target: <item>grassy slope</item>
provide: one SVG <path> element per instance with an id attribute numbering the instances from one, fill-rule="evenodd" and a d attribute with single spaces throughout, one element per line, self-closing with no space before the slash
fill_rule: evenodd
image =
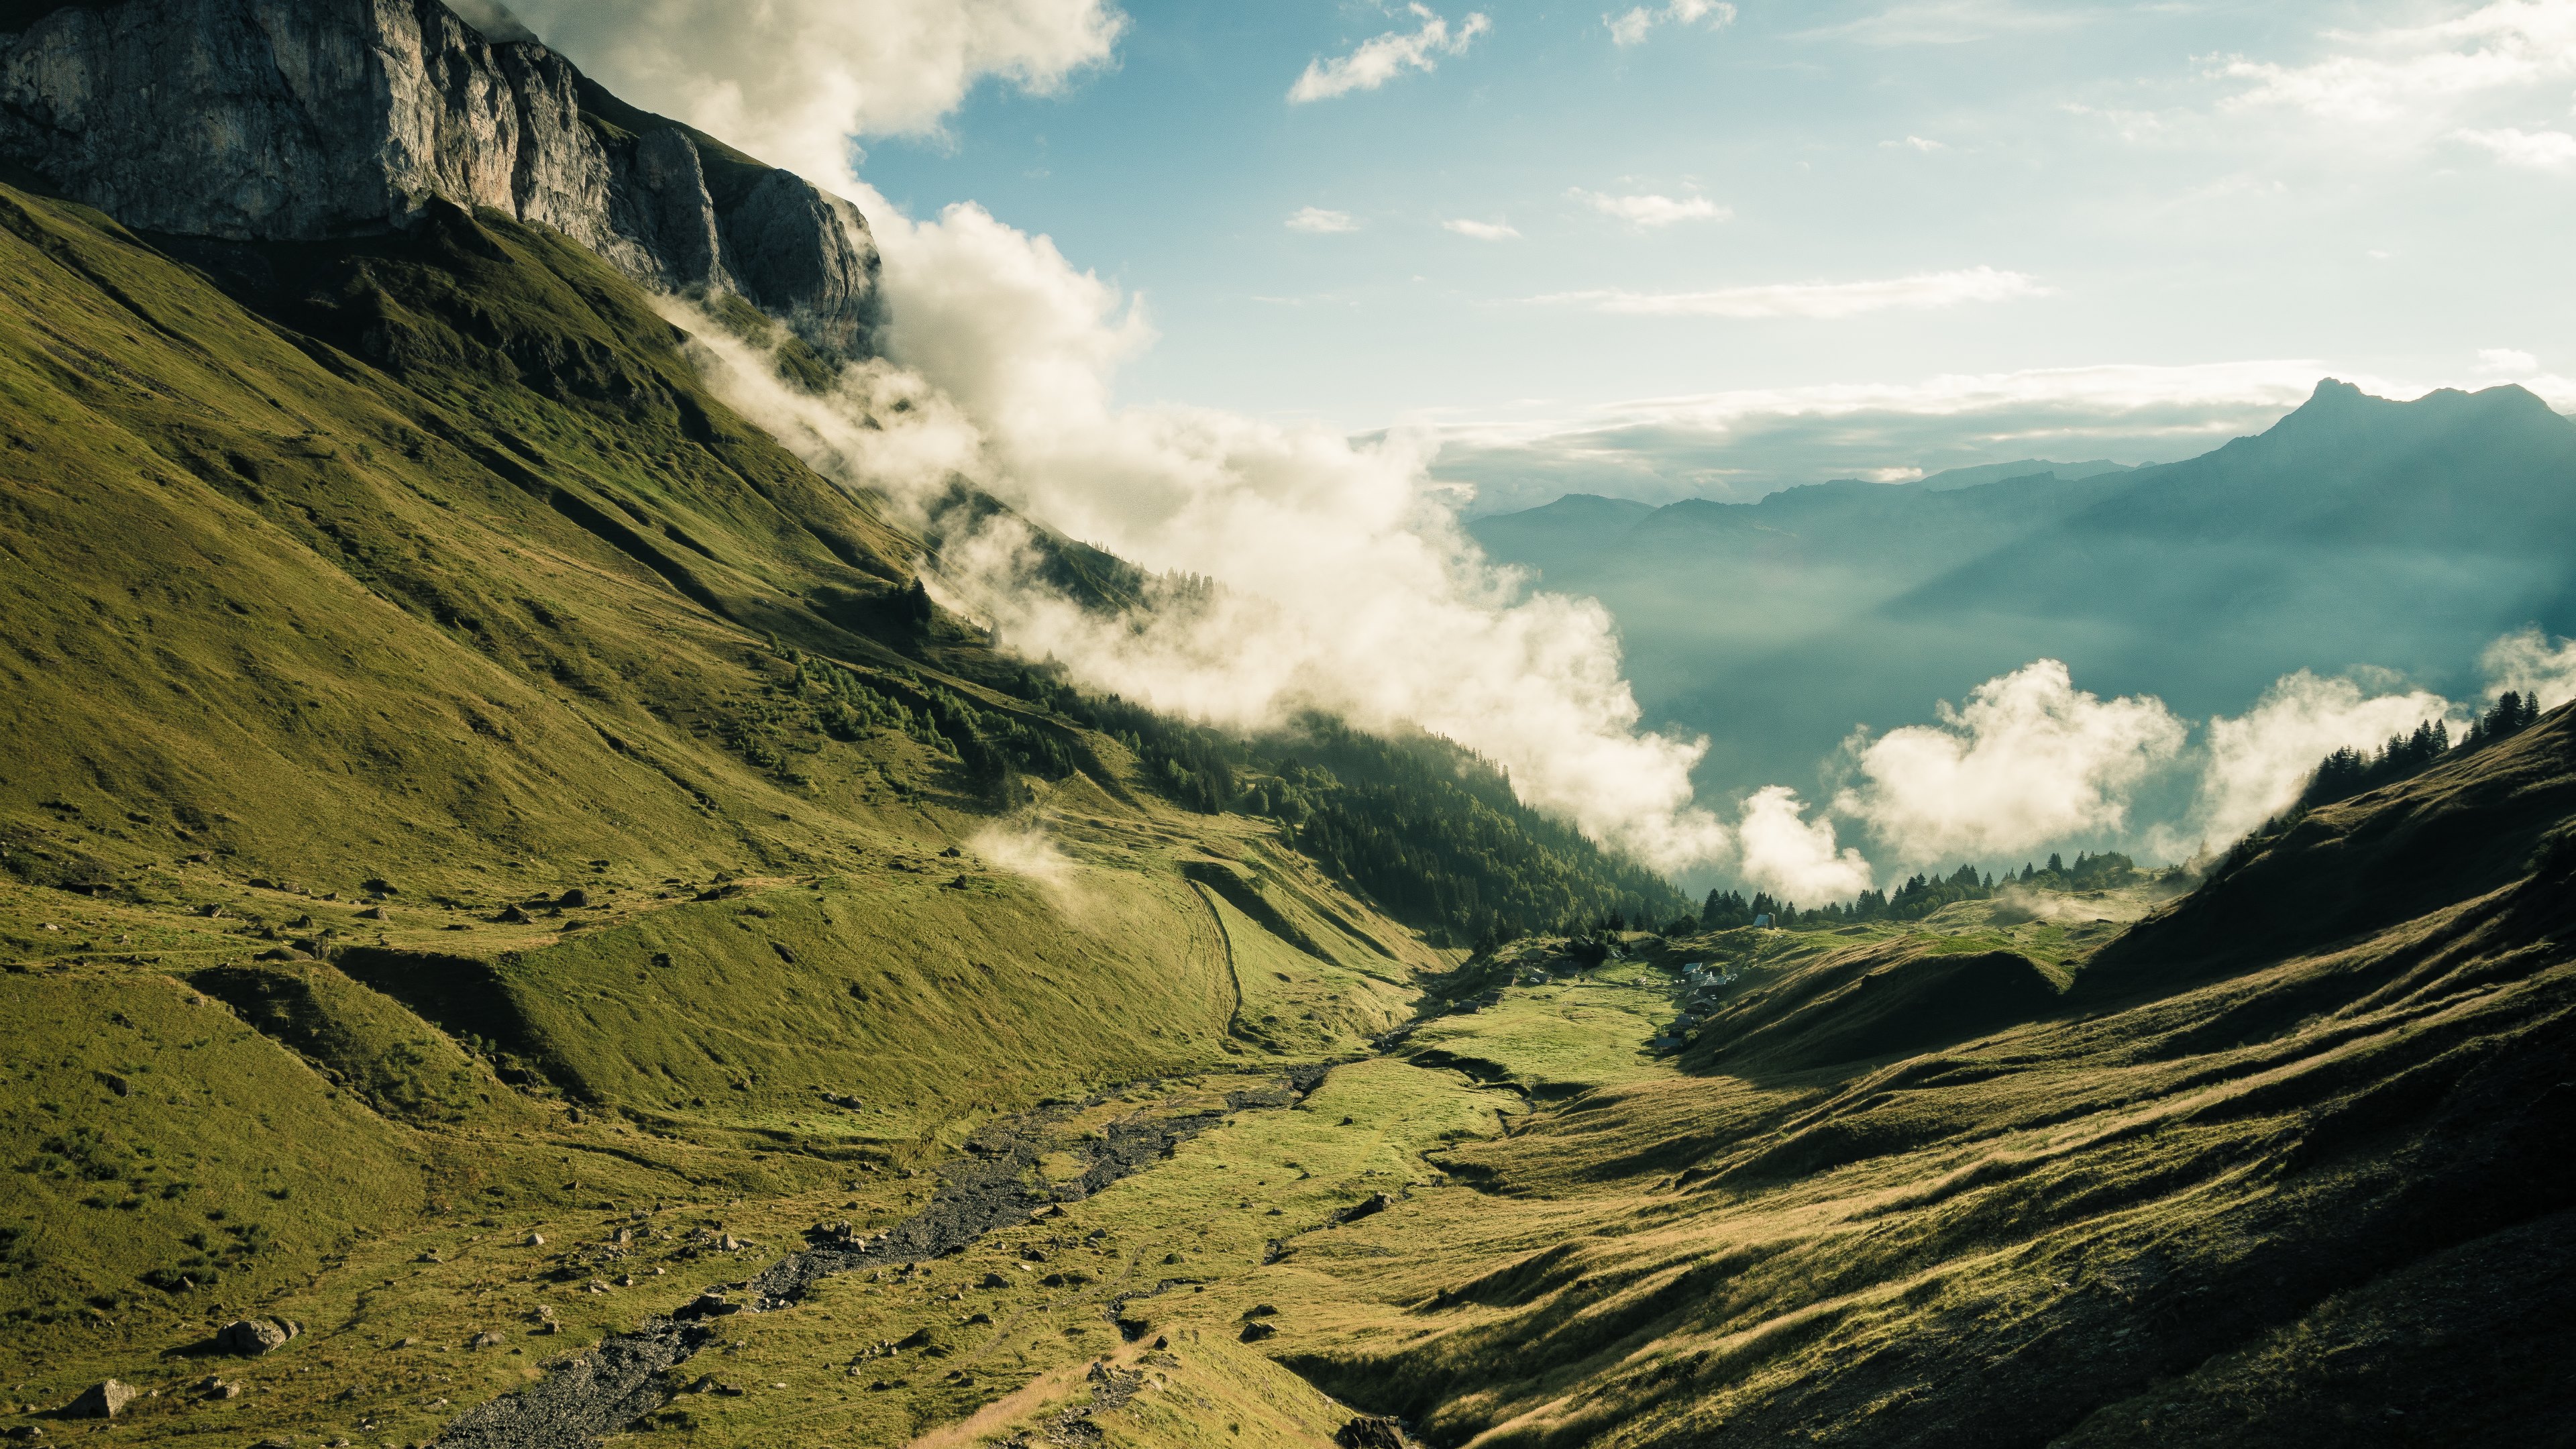
<path id="1" fill-rule="evenodd" d="M 1099 1415 L 1112 1445 L 1219 1442 L 1315 1443 L 1356 1406 L 1405 1414 L 1436 1443 L 1491 1445 L 1909 1444 L 2426 1443 L 2563 1434 L 2566 1258 L 2576 1250 L 2576 1186 L 2561 1152 L 2576 979 L 2566 946 L 2576 850 L 2551 851 L 2576 782 L 2576 716 L 2564 712 L 2507 746 L 2456 760 L 2274 840 L 2226 882 L 2163 908 L 2106 945 L 2096 920 L 2135 917 L 2138 901 L 2049 899 L 2060 925 L 1963 910 L 1953 920 L 1818 936 L 1740 932 L 1649 951 L 1661 961 L 1733 959 L 1746 974 L 1679 1057 L 1651 1055 L 1645 1039 L 1671 1012 L 1660 967 L 1608 966 L 1591 981 L 1508 986 L 1495 1004 L 1424 1025 L 1399 1059 L 1337 1071 L 1325 1093 L 1366 1083 L 1383 1121 L 1486 1097 L 1497 1130 L 1432 1136 L 1409 1196 L 1364 1223 L 1299 1237 L 1269 1265 L 1242 1259 L 1201 1293 L 1158 1296 L 1148 1316 L 1180 1349 L 1129 1407 Z M 1302 1161 L 1302 1113 L 1246 1123 L 1243 1158 Z M 1300 1382 L 1266 1379 L 1233 1331 L 1255 1303 L 1277 1329 L 1251 1356 L 1297 1369 Z M 1961 962 L 2051 988 L 2047 996 L 1962 990 Z M 1017 1422 L 1035 1426 L 1098 1391 L 1067 1384 Z M 1458 1068 L 1529 1093 L 1531 1112 L 1477 1090 Z M 2354 878 L 2409 882 L 2412 896 L 2319 887 Z"/>
<path id="2" fill-rule="evenodd" d="M 846 1201 L 892 1212 L 922 1190 L 910 1171 L 985 1115 L 1102 1083 L 1351 1048 L 1448 960 L 1275 844 L 1271 825 L 1174 811 L 1133 789 L 1115 741 L 1079 736 L 1088 773 L 991 790 L 913 734 L 881 729 L 844 742 L 816 730 L 796 647 L 907 703 L 932 686 L 1075 736 L 968 679 L 1002 673 L 961 631 L 889 622 L 914 546 L 704 396 L 644 299 L 584 254 L 504 220 L 447 215 L 418 238 L 265 257 L 293 287 L 232 275 L 225 290 L 78 208 L 0 189 L 0 548 L 6 549 L 0 786 L 0 1006 L 9 1109 L 0 1183 L 0 1374 L 27 1403 L 58 1403 L 103 1373 L 170 1388 L 203 1367 L 163 1355 L 231 1314 L 264 1307 L 320 1328 L 287 1385 L 159 1420 L 156 1435 L 294 1422 L 346 1386 L 363 1392 L 344 1413 L 442 1418 L 352 1350 L 413 1332 L 452 1347 L 503 1292 L 553 1291 L 541 1261 L 458 1266 L 564 1214 L 690 1203 L 769 1238 Z M 1316 920 L 1317 959 L 1240 919 L 1224 929 L 1293 979 L 1258 1003 L 1299 1030 L 1242 1031 L 1218 916 L 1179 872 L 1180 861 L 1243 861 L 1276 920 Z M 565 1347 L 663 1304 L 585 1294 L 564 1300 Z M 532 1353 L 449 1374 L 458 1404 L 516 1381 Z"/>

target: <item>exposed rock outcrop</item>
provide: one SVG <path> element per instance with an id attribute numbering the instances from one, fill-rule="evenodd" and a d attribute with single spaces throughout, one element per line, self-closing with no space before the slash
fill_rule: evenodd
<path id="1" fill-rule="evenodd" d="M 665 291 L 738 295 L 792 324 L 809 342 L 848 357 L 871 353 L 882 316 L 876 247 L 866 222 L 853 205 L 676 123 L 622 104 L 534 39 L 494 38 L 437 0 L 130 0 L 56 7 L 0 38 L 0 154 L 137 230 L 234 241 L 313 241 L 406 229 L 434 196 L 559 230 L 640 282 Z"/>

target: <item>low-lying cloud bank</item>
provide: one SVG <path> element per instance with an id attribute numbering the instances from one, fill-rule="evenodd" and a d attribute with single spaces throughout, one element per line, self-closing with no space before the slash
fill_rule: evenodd
<path id="1" fill-rule="evenodd" d="M 2152 696 L 2101 699 L 2079 688 L 2062 662 L 2043 659 L 1975 687 L 1962 705 L 1935 704 L 1936 722 L 1848 740 L 1840 763 L 1850 779 L 1812 819 L 1793 791 L 1776 785 L 1756 792 L 1740 806 L 1741 873 L 1748 885 L 1806 904 L 1845 899 L 1874 883 L 1871 863 L 1837 837 L 1844 824 L 1869 841 L 1893 876 L 1972 863 L 1996 870 L 2062 848 L 2124 849 L 2163 861 L 2206 858 L 2296 803 L 2323 757 L 2345 747 L 2370 752 L 2424 724 L 2439 722 L 2457 743 L 2491 698 L 2507 690 L 2533 697 L 2546 709 L 2576 698 L 2576 643 L 2528 627 L 2498 638 L 2482 653 L 2486 697 L 2465 703 L 2387 679 L 2323 677 L 2302 669 L 2276 681 L 2242 715 L 2213 717 L 2195 728 Z M 2140 819 L 2140 801 L 2180 785 L 2183 803 L 2172 818 Z"/>

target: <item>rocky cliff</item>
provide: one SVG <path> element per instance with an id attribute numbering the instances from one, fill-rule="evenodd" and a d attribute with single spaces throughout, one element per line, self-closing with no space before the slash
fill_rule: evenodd
<path id="1" fill-rule="evenodd" d="M 737 295 L 793 324 L 809 342 L 847 357 L 871 353 L 883 312 L 874 239 L 855 206 L 676 123 L 622 104 L 516 26 L 472 24 L 439 0 L 133 0 L 110 4 L 0 3 L 0 154 L 137 230 L 236 241 L 317 240 L 405 229 L 434 196 L 560 230 L 646 285 L 669 292 Z"/>

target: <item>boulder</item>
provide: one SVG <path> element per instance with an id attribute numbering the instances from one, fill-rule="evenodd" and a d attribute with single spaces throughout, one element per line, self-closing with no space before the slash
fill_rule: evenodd
<path id="1" fill-rule="evenodd" d="M 1275 1324 L 1265 1321 L 1256 1320 L 1245 1324 L 1239 1336 L 1240 1341 L 1247 1343 L 1259 1342 L 1275 1336 L 1278 1330 Z"/>
<path id="2" fill-rule="evenodd" d="M 138 1390 L 117 1380 L 109 1379 L 87 1390 L 63 1410 L 66 1417 L 81 1418 L 113 1418 L 138 1395 Z"/>
<path id="3" fill-rule="evenodd" d="M 1378 1192 L 1360 1202 L 1335 1214 L 1333 1220 L 1343 1223 L 1353 1222 L 1376 1214 L 1391 1206 L 1394 1200 L 1388 1193 Z"/>
<path id="4" fill-rule="evenodd" d="M 563 908 L 571 909 L 587 907 L 590 903 L 588 895 L 584 889 L 576 887 L 565 891 L 555 903 Z"/>
<path id="5" fill-rule="evenodd" d="M 1354 1417 L 1337 1431 L 1333 1442 L 1342 1449 L 1410 1449 L 1410 1444 L 1397 1420 L 1388 1417 L 1364 1415 Z"/>
<path id="6" fill-rule="evenodd" d="M 216 1333 L 215 1344 L 220 1351 L 243 1356 L 260 1356 L 283 1347 L 292 1336 L 283 1324 L 267 1319 L 241 1319 L 226 1325 Z"/>

